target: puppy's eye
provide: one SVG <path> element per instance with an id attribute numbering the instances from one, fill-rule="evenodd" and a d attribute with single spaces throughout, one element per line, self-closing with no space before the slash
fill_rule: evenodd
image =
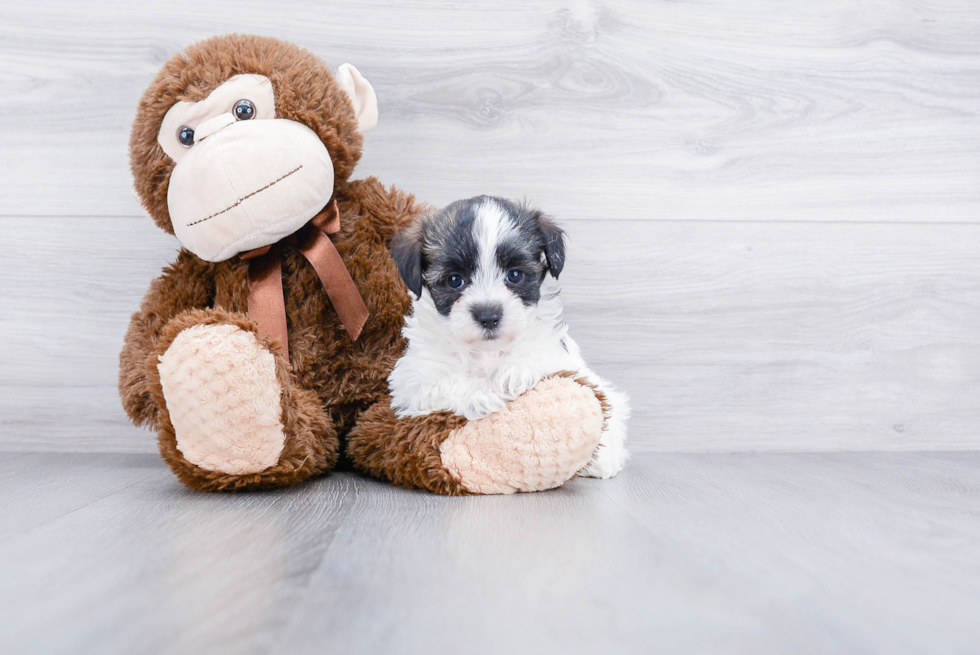
<path id="1" fill-rule="evenodd" d="M 506 277 L 507 282 L 511 284 L 519 284 L 523 281 L 524 277 L 524 272 L 519 270 L 511 270 Z"/>
<path id="2" fill-rule="evenodd" d="M 463 277 L 457 274 L 453 274 L 448 278 L 447 283 L 449 287 L 455 289 L 459 289 L 463 287 L 465 283 L 465 281 Z"/>
<path id="3" fill-rule="evenodd" d="M 246 99 L 242 99 L 235 104 L 233 112 L 237 120 L 239 121 L 252 119 L 255 115 L 255 107 L 253 103 Z"/>
<path id="4" fill-rule="evenodd" d="M 179 142 L 183 147 L 189 148 L 194 145 L 194 130 L 188 126 L 183 126 L 178 130 L 177 137 Z"/>

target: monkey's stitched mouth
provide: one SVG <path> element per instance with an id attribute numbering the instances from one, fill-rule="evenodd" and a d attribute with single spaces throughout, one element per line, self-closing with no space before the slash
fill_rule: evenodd
<path id="1" fill-rule="evenodd" d="M 228 207 L 202 219 L 187 224 L 187 228 L 204 222 L 225 213 L 238 206 L 246 200 L 270 188 L 303 168 L 302 164 L 263 187 L 244 196 Z"/>

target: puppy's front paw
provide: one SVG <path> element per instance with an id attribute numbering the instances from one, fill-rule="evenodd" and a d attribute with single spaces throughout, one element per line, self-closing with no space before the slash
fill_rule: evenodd
<path id="1" fill-rule="evenodd" d="M 464 417 L 468 420 L 472 421 L 481 419 L 492 414 L 503 410 L 506 406 L 507 400 L 491 390 L 483 390 L 479 391 L 473 391 L 465 400 L 462 407 L 453 412 Z"/>
<path id="2" fill-rule="evenodd" d="M 500 367 L 493 372 L 490 383 L 493 388 L 501 395 L 511 400 L 527 392 L 540 380 L 529 368 L 515 365 L 506 365 Z"/>

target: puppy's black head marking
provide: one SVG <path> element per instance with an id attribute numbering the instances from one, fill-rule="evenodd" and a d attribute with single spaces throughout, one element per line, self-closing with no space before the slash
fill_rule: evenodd
<path id="1" fill-rule="evenodd" d="M 421 225 L 417 223 L 404 229 L 395 235 L 391 245 L 392 256 L 403 280 L 411 292 L 415 294 L 417 298 L 421 298 L 423 281 L 422 274 L 422 234 Z"/>
<path id="2" fill-rule="evenodd" d="M 422 224 L 422 276 L 425 286 L 429 289 L 436 307 L 440 314 L 448 316 L 453 306 L 472 281 L 479 261 L 479 249 L 474 232 L 474 227 L 478 205 L 465 200 L 454 202 L 441 211 L 426 218 Z M 462 277 L 462 286 L 453 286 L 453 275 Z"/>
<path id="3" fill-rule="evenodd" d="M 551 218 L 539 211 L 534 211 L 535 216 L 544 239 L 544 251 L 549 270 L 556 280 L 564 267 L 566 248 L 564 231 L 556 225 Z"/>
<path id="4" fill-rule="evenodd" d="M 514 223 L 528 247 L 536 249 L 535 256 L 543 252 L 547 265 L 548 270 L 557 280 L 564 266 L 566 249 L 564 231 L 557 225 L 551 217 L 539 210 L 531 208 L 525 203 L 520 204 L 501 198 L 492 197 L 491 199 L 503 208 Z"/>
<path id="5" fill-rule="evenodd" d="M 423 286 L 429 289 L 438 312 L 448 317 L 453 306 L 473 281 L 481 261 L 477 223 L 480 211 L 488 211 L 487 205 L 495 205 L 503 216 L 494 256 L 498 274 L 502 276 L 508 289 L 527 306 L 534 306 L 540 299 L 540 290 L 546 271 L 557 279 L 563 268 L 565 259 L 565 233 L 544 213 L 506 199 L 490 196 L 479 196 L 454 202 L 437 212 L 427 215 L 397 235 L 392 245 L 392 251 L 402 277 L 415 296 L 421 297 Z"/>
<path id="6" fill-rule="evenodd" d="M 503 273 L 507 288 L 519 298 L 525 306 L 532 306 L 540 300 L 540 288 L 546 268 L 541 263 L 540 246 L 532 236 L 520 231 L 512 237 L 500 243 L 497 247 L 496 255 L 497 265 Z M 517 280 L 510 280 L 510 272 L 517 272 Z"/>

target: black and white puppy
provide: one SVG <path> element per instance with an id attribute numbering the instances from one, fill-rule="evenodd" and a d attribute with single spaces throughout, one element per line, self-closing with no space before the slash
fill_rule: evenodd
<path id="1" fill-rule="evenodd" d="M 630 409 L 627 395 L 589 370 L 564 323 L 557 279 L 565 262 L 565 233 L 543 213 L 498 197 L 482 196 L 454 202 L 442 210 L 422 217 L 399 233 L 392 244 L 393 255 L 404 280 L 415 296 L 412 311 L 403 330 L 408 348 L 388 378 L 393 407 L 399 416 L 419 416 L 443 409 L 473 420 L 493 413 L 549 375 L 562 370 L 579 371 L 604 392 L 612 408 L 594 461 L 580 473 L 595 477 L 610 478 L 622 469 L 628 456 L 625 446 Z"/>

